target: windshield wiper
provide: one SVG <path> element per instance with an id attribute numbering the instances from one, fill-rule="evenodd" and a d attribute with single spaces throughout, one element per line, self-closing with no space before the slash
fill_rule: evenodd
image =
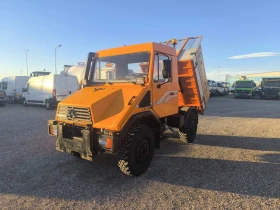
<path id="1" fill-rule="evenodd" d="M 114 84 L 113 83 L 104 79 L 98 79 L 101 80 L 105 83 L 109 84 L 110 85 Z"/>
<path id="2" fill-rule="evenodd" d="M 125 79 L 121 79 L 127 81 L 131 83 L 136 84 L 136 82 L 131 80 Z"/>

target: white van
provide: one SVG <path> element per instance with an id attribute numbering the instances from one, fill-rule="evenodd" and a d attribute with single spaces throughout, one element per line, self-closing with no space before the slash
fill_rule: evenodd
<path id="1" fill-rule="evenodd" d="M 86 68 L 85 64 L 78 64 L 80 65 L 72 66 L 65 67 L 64 71 L 61 72 L 62 75 L 72 75 L 77 77 L 79 82 L 83 79 L 84 79 L 85 75 L 85 68 Z"/>
<path id="2" fill-rule="evenodd" d="M 31 105 L 45 105 L 46 109 L 50 109 L 59 102 L 65 98 L 69 95 L 79 90 L 80 86 L 78 80 L 76 76 L 54 75 L 50 75 L 34 77 L 30 78 L 24 91 L 23 98 L 23 102 L 24 106 Z"/>
<path id="3" fill-rule="evenodd" d="M 5 91 L 6 92 L 6 96 L 9 103 L 18 102 L 22 102 L 22 97 L 23 91 L 22 93 L 22 88 L 26 87 L 27 83 L 30 78 L 29 76 L 9 76 L 11 77 L 6 77 L 2 78 L 0 85 L 0 89 Z"/>
<path id="4" fill-rule="evenodd" d="M 223 86 L 223 82 L 219 81 L 216 81 L 217 86 L 216 91 L 216 95 L 222 96 L 225 95 L 226 90 L 225 89 L 224 84 Z"/>

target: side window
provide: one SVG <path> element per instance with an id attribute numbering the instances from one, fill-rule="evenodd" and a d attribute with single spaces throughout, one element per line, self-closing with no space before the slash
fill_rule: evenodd
<path id="1" fill-rule="evenodd" d="M 154 64 L 153 81 L 156 82 L 167 82 L 167 81 L 171 82 L 171 76 L 170 74 L 169 79 L 163 78 L 162 69 L 163 71 L 163 60 L 170 60 L 171 62 L 171 58 L 169 56 L 160 54 L 157 54 L 155 55 Z M 171 71 L 172 73 L 172 68 Z"/>
<path id="2" fill-rule="evenodd" d="M 3 90 L 7 90 L 8 84 L 8 82 L 2 82 L 2 88 Z"/>

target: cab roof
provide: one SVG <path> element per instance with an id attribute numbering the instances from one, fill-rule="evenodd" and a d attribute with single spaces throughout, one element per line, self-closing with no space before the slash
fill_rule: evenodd
<path id="1" fill-rule="evenodd" d="M 157 51 L 161 52 L 174 56 L 176 56 L 176 49 L 159 43 L 151 42 L 147 42 L 149 43 L 136 44 L 132 45 L 124 46 L 113 48 L 106 49 L 97 51 L 96 53 L 98 56 L 99 57 L 104 57 L 117 55 L 133 53 L 144 52 L 150 52 Z"/>

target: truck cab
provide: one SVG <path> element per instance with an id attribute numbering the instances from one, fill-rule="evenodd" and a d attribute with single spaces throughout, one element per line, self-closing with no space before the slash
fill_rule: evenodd
<path id="1" fill-rule="evenodd" d="M 76 92 L 59 102 L 54 120 L 48 120 L 48 134 L 56 137 L 56 150 L 73 154 L 90 161 L 99 153 L 105 152 L 117 155 L 119 169 L 128 176 L 139 176 L 147 170 L 152 160 L 155 148 L 160 148 L 160 138 L 166 130 L 178 133 L 181 141 L 188 143 L 193 142 L 196 136 L 198 120 L 198 114 L 203 114 L 207 105 L 209 94 L 202 53 L 200 44 L 202 37 L 191 37 L 186 39 L 179 40 L 175 39 L 160 43 L 152 42 L 102 50 L 88 53 L 85 72 L 85 77 L 82 81 L 82 88 Z M 191 45 L 187 43 L 196 43 Z"/>
<path id="2" fill-rule="evenodd" d="M 216 91 L 216 95 L 222 96 L 226 94 L 226 89 L 225 84 L 226 83 L 222 82 L 219 81 L 215 83 L 217 84 Z"/>
<path id="3" fill-rule="evenodd" d="M 262 78 L 261 84 L 261 88 L 260 99 L 270 98 L 279 99 L 280 95 L 280 78 Z"/>
<path id="4" fill-rule="evenodd" d="M 252 80 L 239 80 L 235 82 L 234 89 L 234 98 L 248 98 L 252 99 L 253 98 L 255 94 L 254 89 L 256 86 L 255 82 Z"/>

